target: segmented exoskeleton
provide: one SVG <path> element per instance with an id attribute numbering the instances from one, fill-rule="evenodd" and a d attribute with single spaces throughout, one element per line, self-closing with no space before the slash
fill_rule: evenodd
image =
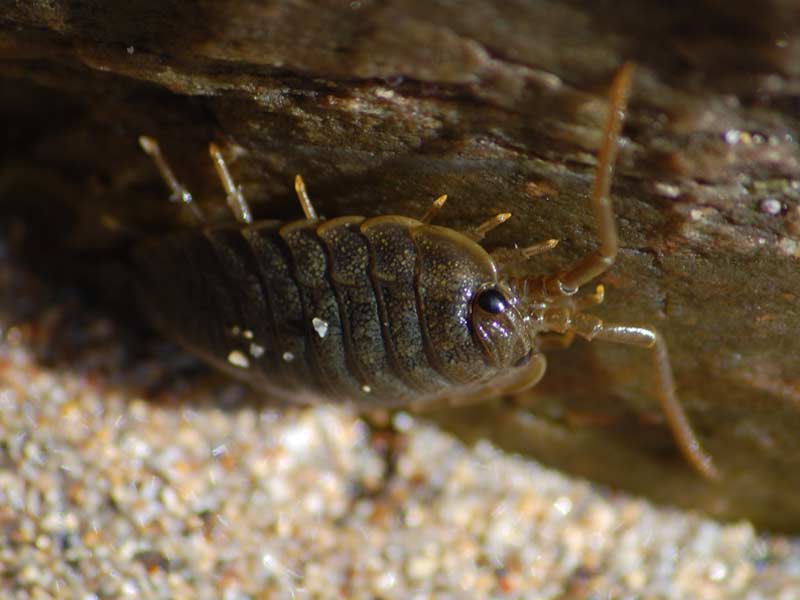
<path id="1" fill-rule="evenodd" d="M 292 222 L 254 221 L 240 188 L 235 185 L 219 150 L 213 143 L 209 149 L 237 222 L 203 226 L 141 243 L 132 253 L 140 271 L 144 301 L 158 326 L 207 362 L 268 392 L 308 402 L 314 398 L 374 405 L 419 404 L 439 398 L 518 391 L 536 384 L 545 372 L 544 348 L 554 342 L 566 346 L 575 335 L 654 349 L 658 397 L 678 447 L 696 470 L 710 478 L 718 474 L 710 457 L 701 448 L 678 401 L 665 344 L 655 328 L 606 323 L 582 311 L 603 301 L 603 286 L 588 296 L 575 296 L 579 289 L 614 264 L 618 243 L 609 190 L 633 69 L 628 63 L 617 72 L 610 91 L 610 106 L 591 196 L 601 246 L 580 263 L 552 276 L 510 277 L 506 267 L 556 246 L 554 240 L 515 250 L 505 249 L 489 255 L 478 243 L 486 233 L 511 216 L 501 213 L 466 234 L 430 223 L 447 198 L 442 195 L 419 220 L 400 216 L 318 218 L 299 175 L 295 187 L 306 218 Z M 176 179 L 153 138 L 141 137 L 141 146 L 152 156 L 175 197 L 192 207 L 190 194 Z"/>

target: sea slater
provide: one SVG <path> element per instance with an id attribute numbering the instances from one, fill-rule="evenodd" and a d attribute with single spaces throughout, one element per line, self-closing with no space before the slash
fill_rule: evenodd
<path id="1" fill-rule="evenodd" d="M 582 262 L 548 276 L 512 276 L 508 267 L 555 247 L 554 239 L 523 248 L 487 252 L 479 243 L 486 234 L 512 216 L 502 212 L 466 233 L 430 223 L 447 201 L 441 195 L 419 220 L 394 214 L 374 217 L 346 216 L 325 220 L 318 216 L 299 174 L 294 184 L 305 218 L 289 222 L 254 220 L 242 192 L 234 182 L 218 147 L 211 143 L 209 150 L 235 220 L 225 224 L 205 224 L 188 191 L 178 182 L 153 138 L 140 137 L 141 146 L 154 160 L 174 197 L 194 212 L 199 226 L 138 243 L 133 251 L 143 302 L 158 328 L 210 364 L 272 394 L 302 401 L 353 402 L 360 406 L 393 406 L 514 392 L 534 386 L 546 372 L 545 349 L 570 344 L 575 336 L 653 349 L 657 395 L 676 444 L 691 466 L 708 478 L 718 477 L 713 461 L 701 447 L 678 400 L 665 342 L 655 328 L 608 323 L 584 312 L 603 301 L 603 285 L 588 295 L 577 295 L 581 287 L 611 268 L 618 253 L 618 238 L 609 192 L 634 66 L 628 62 L 615 74 L 591 197 L 600 246 Z"/>

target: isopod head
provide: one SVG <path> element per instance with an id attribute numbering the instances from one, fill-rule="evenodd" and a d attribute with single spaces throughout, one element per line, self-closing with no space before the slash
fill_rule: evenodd
<path id="1" fill-rule="evenodd" d="M 494 368 L 500 370 L 523 365 L 530 356 L 533 349 L 532 339 L 528 332 L 525 315 L 520 311 L 517 298 L 505 283 L 485 285 L 478 289 L 472 299 L 470 324 L 474 336 L 485 351 L 489 363 Z"/>

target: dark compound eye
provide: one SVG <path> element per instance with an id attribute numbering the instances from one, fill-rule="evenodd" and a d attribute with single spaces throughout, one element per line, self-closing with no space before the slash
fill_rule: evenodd
<path id="1" fill-rule="evenodd" d="M 477 301 L 479 307 L 483 310 L 491 314 L 497 314 L 503 312 L 507 306 L 507 300 L 501 293 L 494 289 L 487 289 L 479 294 Z"/>

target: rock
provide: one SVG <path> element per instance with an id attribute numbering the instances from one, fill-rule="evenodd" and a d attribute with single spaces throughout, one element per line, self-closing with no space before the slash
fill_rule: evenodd
<path id="1" fill-rule="evenodd" d="M 527 397 L 436 412 L 436 419 L 466 437 L 487 436 L 497 444 L 590 477 L 724 517 L 747 517 L 764 526 L 796 531 L 800 521 L 800 472 L 795 431 L 800 427 L 800 343 L 796 334 L 800 321 L 800 162 L 797 99 L 800 88 L 800 10 L 793 2 L 683 2 L 652 6 L 626 0 L 609 7 L 591 2 L 512 4 L 466 0 L 457 4 L 416 0 L 294 3 L 235 0 L 205 4 L 171 2 L 75 3 L 53 0 L 0 7 L 0 110 L 5 134 L 0 189 L 3 214 L 29 217 L 38 236 L 76 255 L 107 252 L 138 236 L 181 226 L 181 213 L 169 202 L 152 165 L 136 146 L 139 134 L 157 136 L 180 177 L 213 220 L 228 216 L 206 149 L 212 139 L 222 146 L 258 217 L 292 218 L 300 214 L 290 186 L 295 173 L 302 173 L 323 215 L 394 213 L 418 215 L 442 192 L 451 198 L 436 222 L 461 229 L 503 210 L 515 216 L 486 239 L 487 246 L 526 244 L 557 237 L 559 248 L 531 262 L 531 271 L 547 272 L 587 254 L 596 242 L 587 199 L 611 75 L 626 58 L 639 63 L 613 190 L 622 248 L 616 266 L 602 278 L 607 300 L 596 313 L 611 320 L 652 324 L 665 333 L 683 402 L 700 437 L 724 472 L 721 484 L 704 483 L 677 456 L 652 394 L 647 351 L 578 341 L 567 351 L 551 353 L 545 381 Z"/>

